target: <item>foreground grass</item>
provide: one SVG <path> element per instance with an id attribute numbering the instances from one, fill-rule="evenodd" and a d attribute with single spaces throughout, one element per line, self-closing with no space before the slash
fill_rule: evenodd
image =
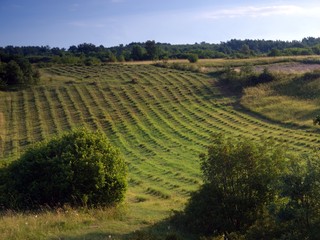
<path id="1" fill-rule="evenodd" d="M 290 149 L 297 152 L 308 152 L 312 148 L 318 146 L 318 133 L 293 128 L 287 125 L 272 123 L 240 109 L 235 105 L 236 99 L 224 95 L 220 90 L 215 79 L 204 74 L 163 68 L 147 65 L 134 65 L 116 64 L 90 67 L 78 66 L 55 66 L 42 70 L 42 84 L 19 92 L 0 92 L 0 126 L 1 141 L 0 157 L 3 162 L 18 158 L 28 146 L 74 127 L 84 126 L 93 130 L 101 130 L 105 132 L 112 143 L 120 149 L 128 165 L 129 171 L 128 183 L 129 187 L 124 208 L 120 212 L 106 209 L 91 210 L 45 211 L 41 213 L 2 213 L 0 220 L 0 239 L 108 239 L 109 235 L 117 239 L 127 239 L 138 230 L 148 230 L 160 235 L 166 235 L 168 227 L 165 220 L 172 210 L 182 209 L 192 191 L 196 190 L 202 184 L 198 156 L 204 151 L 210 136 L 216 132 L 222 132 L 240 137 L 246 136 L 253 140 L 264 138 L 274 138 L 278 141 L 287 143 Z M 137 79 L 137 84 L 132 84 L 131 79 Z"/>
<path id="2" fill-rule="evenodd" d="M 3 239 L 56 239 L 78 237 L 80 238 L 82 234 L 92 233 L 91 235 L 92 239 L 101 239 L 102 234 L 108 237 L 108 232 L 101 230 L 106 228 L 106 224 L 108 225 L 107 229 L 109 229 L 113 234 L 117 234 L 112 227 L 116 222 L 120 222 L 122 213 L 120 209 L 116 210 L 100 209 L 91 210 L 64 208 L 65 209 L 49 210 L 44 210 L 39 212 L 29 213 L 10 212 L 2 213 L 0 221 L 2 223 L 0 227 L 1 237 Z M 127 231 L 129 232 L 133 230 L 130 226 L 123 224 L 123 231 Z"/>
<path id="3" fill-rule="evenodd" d="M 143 231 L 147 233 L 164 239 L 167 235 L 172 233 L 178 235 L 183 234 L 174 229 L 166 219 L 170 214 L 169 210 L 171 205 L 156 200 L 151 203 L 133 205 L 126 202 L 120 206 L 116 207 L 91 209 L 83 208 L 72 208 L 67 206 L 62 208 L 51 210 L 45 209 L 40 211 L 22 212 L 7 211 L 0 213 L 0 235 L 1 239 L 15 240 L 28 239 L 32 240 L 37 239 L 68 239 L 72 240 L 79 239 L 134 239 L 138 231 Z M 184 239 L 195 239 L 191 236 L 185 236 Z"/>

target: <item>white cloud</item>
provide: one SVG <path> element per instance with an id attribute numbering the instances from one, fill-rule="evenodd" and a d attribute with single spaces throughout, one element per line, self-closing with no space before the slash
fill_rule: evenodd
<path id="1" fill-rule="evenodd" d="M 213 19 L 227 18 L 248 17 L 264 17 L 276 15 L 291 15 L 304 14 L 310 10 L 312 9 L 309 9 L 303 8 L 299 6 L 289 5 L 282 5 L 277 6 L 271 6 L 257 7 L 253 6 L 241 7 L 227 9 L 223 9 L 204 13 L 203 16 L 204 18 Z"/>

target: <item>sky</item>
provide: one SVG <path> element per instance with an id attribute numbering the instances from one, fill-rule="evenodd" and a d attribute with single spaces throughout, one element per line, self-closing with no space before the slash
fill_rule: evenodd
<path id="1" fill-rule="evenodd" d="M 83 43 L 90 43 L 107 47 L 116 46 L 133 42 L 144 42 L 148 40 L 154 40 L 158 42 L 176 44 L 192 44 L 197 42 L 218 43 L 234 39 L 299 40 L 305 37 L 320 37 L 320 0 L 314 0 L 259 0 L 156 0 L 8 0 L 0 0 L 0 46 L 4 47 L 9 45 L 18 46 L 45 46 L 65 48 Z"/>

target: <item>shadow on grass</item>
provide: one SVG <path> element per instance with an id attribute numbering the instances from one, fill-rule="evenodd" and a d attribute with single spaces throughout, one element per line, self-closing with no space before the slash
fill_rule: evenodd
<path id="1" fill-rule="evenodd" d="M 146 227 L 139 230 L 124 234 L 116 234 L 108 232 L 102 230 L 98 230 L 83 234 L 73 236 L 67 235 L 63 235 L 55 237 L 48 238 L 48 240 L 83 240 L 128 240 L 194 240 L 199 239 L 199 236 L 189 233 L 182 227 L 180 228 L 176 221 L 179 221 L 177 217 L 178 216 L 174 216 L 159 222 L 151 226 Z"/>

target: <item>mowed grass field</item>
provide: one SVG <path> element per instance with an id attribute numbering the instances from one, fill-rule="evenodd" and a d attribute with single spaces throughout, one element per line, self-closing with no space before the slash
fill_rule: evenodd
<path id="1" fill-rule="evenodd" d="M 0 92 L 0 158 L 3 162 L 16 159 L 32 144 L 75 127 L 85 126 L 93 130 L 100 130 L 106 133 L 112 143 L 120 149 L 127 163 L 129 171 L 128 181 L 129 185 L 126 200 L 120 215 L 116 213 L 114 218 L 104 210 L 90 211 L 78 213 L 70 209 L 69 213 L 53 212 L 36 214 L 2 214 L 0 220 L 0 239 L 18 239 L 22 236 L 26 239 L 104 239 L 108 238 L 121 239 L 137 230 L 150 228 L 170 215 L 171 210 L 182 209 L 192 191 L 196 190 L 202 182 L 198 155 L 205 151 L 211 135 L 217 132 L 232 134 L 238 137 L 247 136 L 254 140 L 262 138 L 273 138 L 278 141 L 286 143 L 293 152 L 309 152 L 320 143 L 319 134 L 305 129 L 294 129 L 287 125 L 272 123 L 240 109 L 233 98 L 224 96 L 217 85 L 217 80 L 204 74 L 161 68 L 150 65 L 139 65 L 112 64 L 100 66 L 55 66 L 42 70 L 42 81 L 40 85 L 16 92 Z M 138 83 L 132 83 L 131 79 L 136 79 Z"/>

